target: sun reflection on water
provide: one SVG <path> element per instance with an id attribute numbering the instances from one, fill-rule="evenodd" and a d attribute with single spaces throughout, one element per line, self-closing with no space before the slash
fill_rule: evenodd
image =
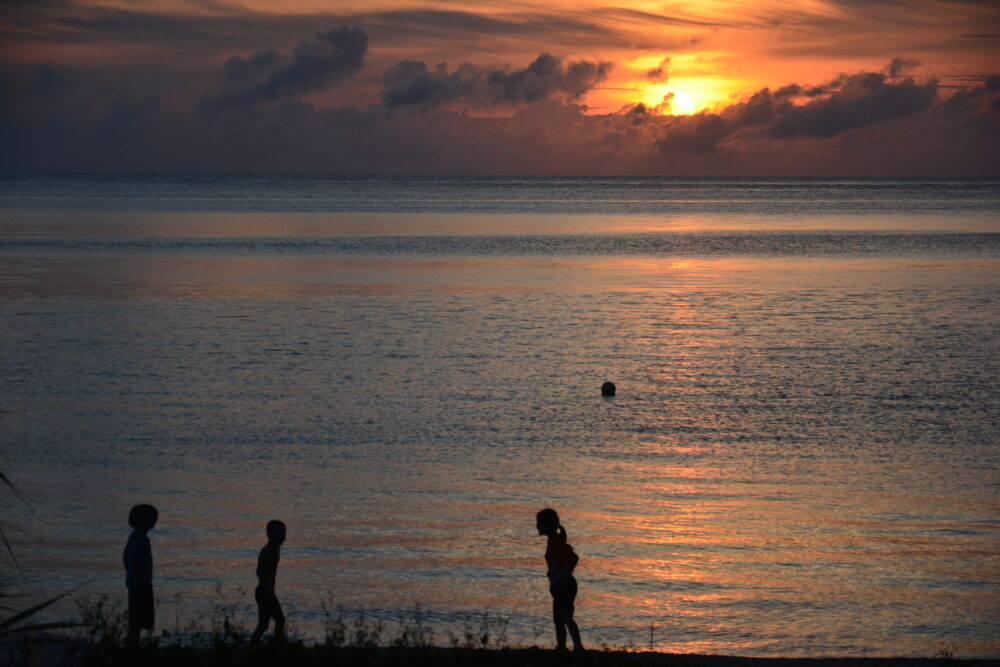
<path id="1" fill-rule="evenodd" d="M 661 650 L 810 655 L 828 651 L 932 652 L 943 635 L 896 632 L 965 613 L 983 628 L 996 602 L 997 526 L 1000 505 L 978 467 L 991 460 L 981 431 L 995 386 L 994 305 L 981 297 L 995 282 L 980 260 L 947 259 L 918 266 L 907 258 L 613 257 L 333 257 L 13 258 L 4 264 L 4 296 L 24 299 L 3 325 L 6 376 L 20 383 L 5 405 L 12 434 L 35 433 L 24 481 L 54 490 L 36 506 L 55 523 L 37 529 L 24 558 L 50 572 L 53 587 L 95 574 L 101 586 L 121 588 L 117 554 L 127 530 L 102 508 L 127 507 L 138 488 L 164 509 L 153 540 L 163 591 L 183 591 L 187 605 L 210 604 L 217 580 L 233 592 L 253 589 L 253 559 L 266 519 L 281 517 L 290 525 L 279 583 L 307 629 L 318 629 L 318 601 L 328 591 L 349 608 L 397 609 L 413 603 L 467 613 L 501 609 L 524 642 L 548 613 L 542 543 L 533 531 L 532 514 L 544 505 L 557 505 L 581 559 L 578 616 L 596 643 L 649 642 Z M 994 639 L 963 636 L 976 652 L 998 651 Z M 608 377 L 619 383 L 619 395 L 603 401 L 596 389 Z M 933 383 L 918 364 L 949 354 L 947 365 L 933 361 Z"/>

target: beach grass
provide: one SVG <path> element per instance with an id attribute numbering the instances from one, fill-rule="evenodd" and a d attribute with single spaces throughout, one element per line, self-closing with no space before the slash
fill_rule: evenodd
<path id="1" fill-rule="evenodd" d="M 265 641 L 261 646 L 250 646 L 246 609 L 220 596 L 208 617 L 182 623 L 176 618 L 173 629 L 147 634 L 138 647 L 126 647 L 127 615 L 121 600 L 105 595 L 77 601 L 79 621 L 68 635 L 26 633 L 16 641 L 0 646 L 0 662 L 14 667 L 105 666 L 182 667 L 345 666 L 455 666 L 478 665 L 501 667 L 567 666 L 764 667 L 998 667 L 1000 660 L 958 659 L 951 647 L 928 657 L 871 658 L 853 657 L 805 658 L 743 657 L 668 653 L 607 646 L 579 653 L 545 648 L 508 646 L 505 619 L 484 612 L 477 623 L 468 623 L 459 630 L 433 627 L 419 605 L 395 622 L 387 622 L 363 611 L 347 612 L 328 601 L 322 602 L 324 635 L 313 642 L 291 632 L 285 641 Z"/>

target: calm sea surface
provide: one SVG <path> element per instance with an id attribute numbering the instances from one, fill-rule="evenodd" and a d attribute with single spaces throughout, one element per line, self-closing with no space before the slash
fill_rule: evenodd
<path id="1" fill-rule="evenodd" d="M 25 491 L 26 504 L 4 495 L 3 512 L 30 596 L 79 588 L 79 596 L 125 593 L 120 558 L 131 504 L 151 501 L 162 513 L 153 534 L 159 627 L 169 629 L 205 615 L 221 600 L 251 606 L 255 561 L 267 519 L 287 522 L 278 592 L 298 633 L 321 634 L 321 601 L 392 622 L 418 603 L 430 614 L 440 644 L 486 613 L 507 620 L 512 643 L 551 645 L 550 603 L 533 513 L 547 505 L 558 509 L 580 558 L 577 617 L 588 644 L 750 655 L 931 655 L 946 647 L 959 658 L 1000 654 L 1000 181 L 741 180 L 141 176 L 7 176 L 0 181 L 0 468 Z M 604 400 L 597 389 L 606 379 L 618 383 L 618 396 Z"/>

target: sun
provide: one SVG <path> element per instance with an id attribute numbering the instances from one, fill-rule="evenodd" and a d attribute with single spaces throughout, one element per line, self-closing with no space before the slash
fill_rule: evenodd
<path id="1" fill-rule="evenodd" d="M 698 107 L 694 100 L 687 94 L 682 92 L 674 92 L 671 102 L 671 110 L 674 115 L 688 115 L 693 114 L 698 111 Z"/>
<path id="2" fill-rule="evenodd" d="M 711 107 L 715 101 L 714 97 L 705 86 L 693 85 L 684 81 L 665 84 L 648 84 L 643 86 L 641 90 L 641 102 L 650 109 L 658 108 L 662 113 L 674 115 L 690 115 Z"/>
<path id="3" fill-rule="evenodd" d="M 641 103 L 649 109 L 667 115 L 688 115 L 717 110 L 729 104 L 747 88 L 745 81 L 726 74 L 711 66 L 712 61 L 711 54 L 705 55 L 677 54 L 666 57 L 662 54 L 647 55 L 632 60 L 626 65 L 631 75 L 629 83 L 633 91 L 630 99 L 623 95 L 623 102 L 627 104 Z"/>

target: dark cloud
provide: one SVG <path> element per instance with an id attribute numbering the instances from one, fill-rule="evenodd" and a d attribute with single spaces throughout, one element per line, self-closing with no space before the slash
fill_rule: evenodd
<path id="1" fill-rule="evenodd" d="M 289 55 L 273 50 L 259 51 L 248 57 L 234 56 L 225 65 L 222 86 L 202 97 L 200 107 L 205 113 L 216 113 L 224 110 L 249 108 L 262 102 L 276 102 L 284 98 L 301 95 L 323 89 L 338 80 L 352 76 L 362 68 L 368 44 L 368 35 L 362 28 L 345 26 L 317 34 L 315 39 L 299 41 Z"/>
<path id="2" fill-rule="evenodd" d="M 512 106 L 551 99 L 577 101 L 605 80 L 614 66 L 609 62 L 576 61 L 567 64 L 561 58 L 548 54 L 541 54 L 525 68 L 516 70 L 504 68 L 485 68 L 464 64 L 451 73 L 444 63 L 431 70 L 421 61 L 402 61 L 389 68 L 383 76 L 383 103 L 388 107 L 419 105 L 425 108 L 458 100 L 475 107 Z"/>
<path id="3" fill-rule="evenodd" d="M 767 88 L 758 91 L 744 101 L 729 106 L 717 113 L 702 112 L 694 115 L 672 117 L 667 124 L 663 136 L 656 143 L 657 150 L 666 154 L 680 153 L 705 154 L 714 151 L 720 143 L 737 138 L 746 130 L 763 128 L 779 122 L 794 108 L 793 99 L 804 95 L 801 87 L 793 84 L 773 91 Z"/>
<path id="4" fill-rule="evenodd" d="M 978 78 L 982 84 L 971 88 L 965 87 L 957 89 L 942 105 L 942 110 L 946 112 L 973 112 L 985 110 L 994 111 L 1000 111 L 1000 74 Z"/>
<path id="5" fill-rule="evenodd" d="M 425 108 L 445 103 L 462 97 L 475 98 L 483 77 L 480 69 L 467 65 L 462 65 L 456 71 L 449 73 L 446 64 L 440 64 L 433 70 L 429 70 L 424 62 L 407 60 L 399 62 L 387 69 L 383 76 L 383 89 L 382 102 L 388 107 L 411 105 L 418 105 Z"/>
<path id="6" fill-rule="evenodd" d="M 647 123 L 652 113 L 648 107 L 642 103 L 638 103 L 633 105 L 628 105 L 621 110 L 621 114 L 628 119 L 629 123 L 634 126 L 640 126 Z"/>
<path id="7" fill-rule="evenodd" d="M 827 138 L 854 129 L 885 122 L 925 111 L 933 104 L 937 95 L 937 80 L 931 80 L 921 84 L 909 78 L 897 83 L 887 83 L 884 75 L 876 73 L 862 73 L 840 80 L 835 90 L 826 97 L 816 99 L 801 106 L 792 106 L 784 110 L 783 114 L 769 129 L 771 137 L 782 138 L 802 136 Z"/>
<path id="8" fill-rule="evenodd" d="M 805 88 L 793 83 L 773 91 L 767 88 L 758 91 L 746 99 L 715 113 L 703 112 L 695 115 L 675 117 L 667 123 L 655 145 L 664 154 L 684 153 L 703 154 L 715 151 L 722 145 L 735 145 L 761 139 L 831 138 L 853 130 L 878 125 L 927 111 L 936 100 L 938 86 L 935 79 L 920 83 L 910 79 L 892 82 L 884 73 L 869 72 L 841 76 L 827 84 Z M 908 61 L 896 59 L 886 67 L 886 71 L 908 67 Z"/>
<path id="9" fill-rule="evenodd" d="M 715 112 L 673 117 L 667 105 L 632 104 L 614 113 L 596 113 L 573 101 L 599 78 L 600 62 L 573 69 L 573 63 L 544 55 L 522 68 L 429 66 L 416 60 L 403 60 L 384 72 L 385 102 L 365 106 L 329 104 L 348 88 L 306 100 L 291 92 L 244 107 L 221 122 L 173 99 L 164 89 L 148 90 L 146 81 L 111 70 L 83 66 L 54 72 L 34 64 L 6 68 L 17 75 L 9 87 L 18 94 L 0 107 L 0 169 L 319 172 L 342 173 L 486 173 L 732 175 L 1000 176 L 996 137 L 1000 137 L 1000 89 L 1000 77 L 967 75 L 947 100 L 926 106 L 935 91 L 935 82 L 890 77 L 891 64 L 878 72 L 846 75 L 817 86 L 790 85 L 761 91 Z M 259 85 L 294 59 L 291 53 L 264 49 L 231 61 L 219 79 L 219 89 Z M 41 103 L 30 93 L 37 78 L 40 93 L 63 74 L 74 80 L 55 103 Z M 463 113 L 471 106 L 491 109 L 489 114 Z"/>
<path id="10" fill-rule="evenodd" d="M 668 154 L 678 153 L 701 154 L 711 152 L 721 140 L 731 133 L 733 127 L 717 114 L 702 113 L 690 116 L 676 116 L 668 126 L 665 136 L 657 142 L 656 146 L 661 153 Z"/>
<path id="11" fill-rule="evenodd" d="M 736 129 L 767 125 L 776 121 L 791 109 L 793 99 L 801 95 L 801 90 L 799 86 L 794 85 L 785 87 L 773 92 L 767 88 L 760 90 L 745 100 L 727 107 L 722 113 L 729 125 Z"/>
<path id="12" fill-rule="evenodd" d="M 547 54 L 542 54 L 526 68 L 512 72 L 496 70 L 487 75 L 487 83 L 493 93 L 493 99 L 498 102 L 513 104 L 524 102 L 528 103 L 556 96 L 562 96 L 571 101 L 577 100 L 606 79 L 613 67 L 611 62 L 601 62 L 577 61 L 565 66 L 560 58 Z"/>
<path id="13" fill-rule="evenodd" d="M 657 81 L 665 83 L 668 81 L 668 69 L 670 62 L 670 57 L 664 57 L 658 65 L 658 66 L 647 71 L 646 76 L 646 80 Z"/>
<path id="14" fill-rule="evenodd" d="M 911 73 L 922 64 L 919 60 L 911 59 L 900 57 L 895 57 L 883 70 L 886 75 L 893 78 L 905 76 Z"/>

